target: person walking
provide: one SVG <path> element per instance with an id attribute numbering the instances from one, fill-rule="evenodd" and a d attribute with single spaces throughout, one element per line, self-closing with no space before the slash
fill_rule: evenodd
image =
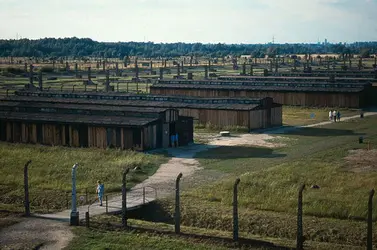
<path id="1" fill-rule="evenodd" d="M 329 112 L 329 119 L 331 122 L 333 117 L 332 116 L 333 113 L 331 109 Z"/>
<path id="2" fill-rule="evenodd" d="M 338 111 L 334 110 L 332 115 L 334 122 L 336 122 L 336 118 L 337 112 Z"/>
<path id="3" fill-rule="evenodd" d="M 341 116 L 340 111 L 337 111 L 336 115 L 338 122 L 340 122 L 340 118 Z"/>
<path id="4" fill-rule="evenodd" d="M 97 192 L 99 203 L 100 201 L 100 206 L 104 205 L 103 204 L 104 187 L 104 186 L 105 185 L 98 180 L 97 183 L 96 194 Z"/>

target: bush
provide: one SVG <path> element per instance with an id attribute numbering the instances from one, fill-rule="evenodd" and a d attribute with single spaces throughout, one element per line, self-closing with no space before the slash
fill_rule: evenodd
<path id="1" fill-rule="evenodd" d="M 27 73 L 23 70 L 25 69 L 20 68 L 8 67 L 6 68 L 5 68 L 4 72 L 14 74 L 20 74 Z"/>
<path id="2" fill-rule="evenodd" d="M 42 72 L 46 73 L 50 73 L 54 72 L 54 68 L 46 66 L 45 67 L 41 67 L 40 70 Z"/>

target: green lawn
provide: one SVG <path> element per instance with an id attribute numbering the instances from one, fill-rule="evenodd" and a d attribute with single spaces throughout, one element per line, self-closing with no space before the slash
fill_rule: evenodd
<path id="1" fill-rule="evenodd" d="M 310 228 L 305 232 L 309 239 L 339 243 L 344 240 L 354 245 L 361 245 L 365 243 L 364 237 L 366 225 L 364 221 L 367 214 L 367 205 L 369 190 L 377 187 L 377 167 L 375 163 L 377 159 L 377 153 L 373 151 L 366 151 L 367 145 L 357 143 L 360 135 L 365 136 L 367 141 L 371 142 L 372 147 L 377 148 L 377 117 L 374 116 L 320 127 L 293 131 L 289 134 L 284 136 L 289 139 L 279 139 L 288 145 L 277 149 L 269 149 L 254 147 L 221 147 L 197 154 L 197 158 L 204 170 L 226 173 L 226 178 L 183 193 L 182 201 L 183 205 L 183 220 L 185 225 L 224 230 L 231 230 L 231 211 L 233 184 L 237 177 L 242 178 L 239 185 L 240 225 L 244 231 L 267 236 L 290 238 L 295 238 L 295 214 L 297 210 L 297 192 L 299 185 L 303 183 L 307 184 L 307 188 L 304 194 L 304 213 L 307 217 L 304 223 Z M 348 162 L 344 158 L 349 155 L 349 150 L 360 149 L 366 157 L 375 157 L 371 160 L 372 168 L 365 169 L 356 163 L 366 160 L 362 157 L 354 162 Z M 321 189 L 311 189 L 310 185 L 319 185 Z M 373 212 L 375 222 L 377 218 L 377 208 Z M 375 231 L 375 241 L 377 245 L 377 231 Z"/>
<path id="2" fill-rule="evenodd" d="M 340 111 L 342 117 L 352 116 L 361 114 L 359 110 L 344 109 L 328 108 L 311 108 L 291 106 L 283 106 L 283 124 L 286 125 L 292 126 L 313 124 L 325 121 L 329 121 L 328 115 L 330 110 L 334 110 L 335 109 Z"/>
<path id="3" fill-rule="evenodd" d="M 124 231 L 120 228 L 121 220 L 120 216 L 113 216 L 104 215 L 91 218 L 91 225 L 90 229 L 82 227 L 73 229 L 76 236 L 66 249 L 68 250 L 83 249 L 184 249 L 252 249 L 293 249 L 296 243 L 294 239 L 275 238 L 262 236 L 242 231 L 239 232 L 240 242 L 238 246 L 232 241 L 232 234 L 231 230 L 225 231 L 211 229 L 185 226 L 181 226 L 181 235 L 174 234 L 174 226 L 171 224 L 159 223 L 130 219 L 128 221 L 129 231 Z M 325 250 L 330 249 L 347 249 L 360 250 L 365 247 L 347 245 L 347 239 L 345 242 L 338 244 L 315 241 L 305 240 L 305 249 L 321 249 Z"/>
<path id="4" fill-rule="evenodd" d="M 74 163 L 78 162 L 77 177 L 77 188 L 80 195 L 85 195 L 87 187 L 90 196 L 89 200 L 95 199 L 95 193 L 96 181 L 101 179 L 105 184 L 105 190 L 107 194 L 115 193 L 120 193 L 121 189 L 121 178 L 123 170 L 128 167 L 134 168 L 139 166 L 141 170 L 133 171 L 129 174 L 128 188 L 140 182 L 155 172 L 160 164 L 166 162 L 168 158 L 164 156 L 147 154 L 130 151 L 123 151 L 115 149 L 73 148 L 40 146 L 36 145 L 14 144 L 0 143 L 0 186 L 2 190 L 0 197 L 0 209 L 15 211 L 21 211 L 23 206 L 23 166 L 29 159 L 32 160 L 29 169 L 30 197 L 33 212 L 39 211 L 44 212 L 59 209 L 66 208 L 67 204 L 67 197 L 70 200 L 69 192 L 71 188 L 71 169 Z"/>
<path id="5" fill-rule="evenodd" d="M 65 249 L 70 250 L 86 250 L 84 249 L 92 250 L 109 249 L 113 250 L 134 249 L 145 249 L 158 250 L 177 249 L 200 250 L 223 249 L 229 249 L 227 248 L 212 244 L 200 243 L 197 241 L 192 241 L 176 237 L 170 237 L 162 234 L 154 233 L 143 233 L 133 232 L 111 231 L 82 229 L 75 230 L 76 236 L 70 246 Z"/>
<path id="6" fill-rule="evenodd" d="M 103 215 L 92 218 L 91 223 L 91 229 L 81 227 L 74 230 L 76 236 L 67 248 L 67 250 L 82 249 L 160 249 L 188 249 L 192 250 L 207 249 L 232 249 L 237 248 L 231 237 L 231 233 L 222 231 L 203 229 L 191 227 L 181 226 L 182 235 L 178 235 L 174 234 L 174 226 L 170 224 L 159 223 L 130 219 L 128 221 L 129 231 L 124 231 L 120 228 L 121 220 L 120 216 Z M 239 237 L 243 239 L 239 248 L 244 249 L 272 249 L 271 245 L 284 246 L 293 246 L 294 242 L 275 239 L 269 239 L 270 241 L 257 236 L 251 237 L 241 232 Z"/>

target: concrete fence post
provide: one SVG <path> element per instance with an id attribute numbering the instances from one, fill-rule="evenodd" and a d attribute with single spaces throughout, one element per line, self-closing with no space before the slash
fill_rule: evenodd
<path id="1" fill-rule="evenodd" d="M 239 235 L 239 230 L 238 211 L 238 186 L 240 182 L 240 178 L 237 178 L 234 184 L 233 191 L 233 230 L 233 241 L 238 241 Z"/>
<path id="2" fill-rule="evenodd" d="M 145 187 L 143 187 L 143 188 L 143 204 L 145 204 L 146 199 L 145 194 L 146 196 Z"/>
<path id="3" fill-rule="evenodd" d="M 74 69 L 75 67 L 75 76 L 77 79 L 78 75 L 78 65 L 76 61 L 75 65 Z"/>
<path id="4" fill-rule="evenodd" d="M 367 239 L 367 250 L 372 250 L 373 248 L 373 217 L 373 198 L 375 191 L 373 188 L 370 192 L 369 196 L 368 205 L 368 220 Z"/>
<path id="5" fill-rule="evenodd" d="M 359 72 L 362 68 L 362 58 L 360 58 L 358 64 L 358 66 Z"/>
<path id="6" fill-rule="evenodd" d="M 126 178 L 129 171 L 129 168 L 128 168 L 123 172 L 122 185 L 122 224 L 123 228 L 126 228 L 127 226 L 127 205 L 126 188 Z"/>
<path id="7" fill-rule="evenodd" d="M 105 82 L 106 80 L 105 84 L 106 92 L 110 91 L 109 90 L 110 85 L 110 81 L 109 74 L 110 74 L 109 70 L 106 70 L 106 78 Z"/>
<path id="8" fill-rule="evenodd" d="M 206 64 L 204 67 L 205 74 L 204 72 L 204 78 L 207 79 L 208 79 L 208 67 Z"/>
<path id="9" fill-rule="evenodd" d="M 298 197 L 298 201 L 297 220 L 297 250 L 302 250 L 303 248 L 304 239 L 303 236 L 303 225 L 302 221 L 303 211 L 303 192 L 305 188 L 305 184 L 302 184 L 299 189 Z"/>
<path id="10" fill-rule="evenodd" d="M 44 90 L 43 89 L 43 78 L 42 71 L 39 71 L 38 77 L 38 81 L 39 85 L 38 83 L 40 91 Z"/>
<path id="11" fill-rule="evenodd" d="M 88 82 L 91 82 L 91 67 L 88 67 Z"/>
<path id="12" fill-rule="evenodd" d="M 30 216 L 30 207 L 29 194 L 28 177 L 28 166 L 30 165 L 31 161 L 30 159 L 24 166 L 24 202 L 25 212 L 25 216 Z"/>
<path id="13" fill-rule="evenodd" d="M 70 225 L 77 226 L 79 225 L 79 212 L 77 211 L 76 198 L 76 170 L 78 166 L 77 162 L 72 168 L 72 202 L 71 207 L 72 207 L 71 211 L 70 220 Z"/>
<path id="14" fill-rule="evenodd" d="M 272 72 L 273 70 L 273 62 L 271 58 L 270 63 L 270 67 L 269 71 Z"/>
<path id="15" fill-rule="evenodd" d="M 87 229 L 88 228 L 90 227 L 89 215 L 89 211 L 88 210 L 85 214 L 85 220 Z"/>
<path id="16" fill-rule="evenodd" d="M 29 79 L 30 89 L 33 85 L 34 75 L 33 71 L 34 67 L 31 63 L 30 65 L 29 72 Z"/>
<path id="17" fill-rule="evenodd" d="M 181 177 L 183 176 L 181 172 L 177 177 L 176 180 L 176 186 L 175 203 L 175 217 L 174 215 L 175 221 L 175 233 L 178 234 L 180 233 L 180 184 L 179 186 Z"/>
<path id="18" fill-rule="evenodd" d="M 163 68 L 159 68 L 159 78 L 162 79 L 163 79 Z"/>
<path id="19" fill-rule="evenodd" d="M 137 57 L 135 60 L 135 76 L 137 80 L 139 77 L 139 71 Z"/>
<path id="20" fill-rule="evenodd" d="M 69 208 L 69 194 L 67 191 L 66 196 L 66 204 L 68 210 Z"/>

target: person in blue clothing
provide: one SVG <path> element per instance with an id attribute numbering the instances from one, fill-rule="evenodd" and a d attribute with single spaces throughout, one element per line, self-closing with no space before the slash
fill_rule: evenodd
<path id="1" fill-rule="evenodd" d="M 102 183 L 98 180 L 97 182 L 97 186 L 96 190 L 100 204 L 100 206 L 102 206 L 104 191 L 104 184 Z"/>
<path id="2" fill-rule="evenodd" d="M 175 136 L 173 133 L 170 137 L 171 143 L 171 147 L 174 147 L 175 145 Z"/>
<path id="3" fill-rule="evenodd" d="M 176 133 L 175 138 L 175 144 L 177 148 L 178 146 L 178 133 Z"/>
<path id="4" fill-rule="evenodd" d="M 336 117 L 338 121 L 339 122 L 340 122 L 340 118 L 341 116 L 340 111 L 338 111 L 337 110 Z"/>

